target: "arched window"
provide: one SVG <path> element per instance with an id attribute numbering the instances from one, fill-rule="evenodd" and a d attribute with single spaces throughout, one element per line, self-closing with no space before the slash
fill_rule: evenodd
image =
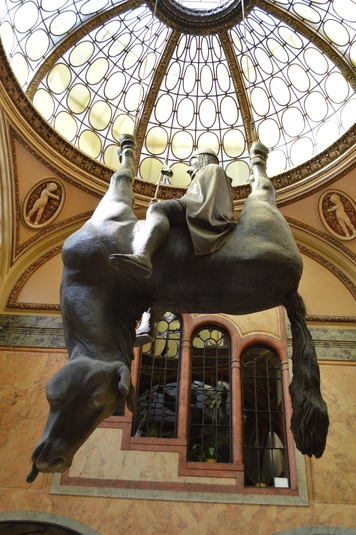
<path id="1" fill-rule="evenodd" d="M 242 376 L 243 425 L 244 464 L 245 472 L 245 486 L 252 486 L 289 487 L 289 475 L 285 420 L 284 399 L 283 393 L 281 364 L 277 354 L 269 348 L 262 346 L 253 346 L 243 353 L 241 358 Z"/>
<path id="2" fill-rule="evenodd" d="M 180 368 L 180 353 L 181 321 L 177 315 L 167 312 L 161 319 L 157 321 L 155 326 L 156 338 L 154 342 L 143 347 L 141 352 L 137 388 L 137 411 L 134 418 L 132 434 L 137 437 L 141 436 L 163 438 L 176 438 L 178 415 L 177 405 L 178 401 L 178 388 Z"/>
<path id="3" fill-rule="evenodd" d="M 230 341 L 228 335 L 219 327 L 210 325 L 204 327 L 195 333 L 191 344 L 190 377 L 189 421 L 188 444 L 188 461 L 217 462 L 231 463 L 231 444 L 230 359 Z"/>

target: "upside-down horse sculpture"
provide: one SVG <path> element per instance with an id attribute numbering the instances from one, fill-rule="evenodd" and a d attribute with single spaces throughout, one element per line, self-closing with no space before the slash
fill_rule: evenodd
<path id="1" fill-rule="evenodd" d="M 306 325 L 303 301 L 297 291 L 302 271 L 302 260 L 288 225 L 276 205 L 274 188 L 266 173 L 267 148 L 256 142 L 251 149 L 251 193 L 245 203 L 237 224 L 230 232 L 224 244 L 216 252 L 200 256 L 195 254 L 187 225 L 172 225 L 166 240 L 152 256 L 152 276 L 144 278 L 116 269 L 108 258 L 133 251 L 135 241 L 144 229 L 145 221 L 138 221 L 132 210 L 134 202 L 132 189 L 134 152 L 133 137 L 126 135 L 121 140 L 121 168 L 112 176 L 109 188 L 89 221 L 65 241 L 63 249 L 64 268 L 61 289 L 61 309 L 69 361 L 48 381 L 47 392 L 50 412 L 42 435 L 32 454 L 33 467 L 26 481 L 32 482 L 39 472 L 62 472 L 70 467 L 75 453 L 100 423 L 112 413 L 120 402 L 125 402 L 130 410 L 134 411 L 134 391 L 130 374 L 137 321 L 149 307 L 181 313 L 226 313 L 236 315 L 252 313 L 283 305 L 286 309 L 291 325 L 293 341 L 293 377 L 290 387 L 293 412 L 291 426 L 297 448 L 305 455 L 320 457 L 324 451 L 328 426 L 327 407 L 321 396 L 319 369 L 313 342 Z"/>

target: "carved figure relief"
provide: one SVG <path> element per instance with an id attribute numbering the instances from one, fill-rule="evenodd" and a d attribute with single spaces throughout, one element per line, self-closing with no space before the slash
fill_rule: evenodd
<path id="1" fill-rule="evenodd" d="M 319 211 L 321 219 L 324 225 L 329 232 L 341 240 L 351 240 L 356 238 L 356 203 L 351 197 L 351 196 L 339 190 L 333 189 L 324 192 L 319 201 Z"/>
<path id="2" fill-rule="evenodd" d="M 65 192 L 64 185 L 56 178 L 49 177 L 49 178 L 42 180 L 30 189 L 23 198 L 21 211 L 23 223 L 30 228 L 41 228 L 50 224 L 59 214 L 63 206 L 65 197 Z"/>

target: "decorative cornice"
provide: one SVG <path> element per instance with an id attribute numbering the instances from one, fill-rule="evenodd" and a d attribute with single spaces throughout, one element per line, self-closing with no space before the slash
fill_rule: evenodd
<path id="1" fill-rule="evenodd" d="M 60 309 L 59 305 L 55 304 L 22 303 L 18 302 L 17 300 L 20 293 L 25 284 L 34 272 L 40 267 L 47 262 L 52 258 L 61 252 L 63 246 L 58 246 L 53 249 L 49 251 L 44 254 L 27 268 L 25 272 L 21 276 L 13 288 L 10 295 L 8 300 L 7 307 L 11 309 L 45 310 L 50 311 L 59 311 Z"/>
<path id="2" fill-rule="evenodd" d="M 195 10 L 179 4 L 178 1 L 170 0 L 161 0 L 156 4 L 156 0 L 148 0 L 147 3 L 153 11 L 156 5 L 156 16 L 170 27 L 179 32 L 183 32 L 195 35 L 206 35 L 220 32 L 230 28 L 242 20 L 242 11 L 241 0 L 231 0 L 226 4 L 212 9 L 202 10 Z M 245 0 L 245 15 L 249 12 L 255 3 L 251 0 Z"/>
<path id="3" fill-rule="evenodd" d="M 355 323 L 356 325 L 356 316 L 324 316 L 310 315 L 306 315 L 306 321 L 309 322 L 331 323 Z"/>

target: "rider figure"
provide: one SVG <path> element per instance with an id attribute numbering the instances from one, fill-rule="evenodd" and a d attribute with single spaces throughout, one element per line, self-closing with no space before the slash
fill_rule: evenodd
<path id="1" fill-rule="evenodd" d="M 154 253 L 167 239 L 171 225 L 182 224 L 187 224 L 190 232 L 195 252 L 198 255 L 210 254 L 219 249 L 227 240 L 231 231 L 235 227 L 233 202 L 231 188 L 231 180 L 218 164 L 218 158 L 215 152 L 208 148 L 202 148 L 195 151 L 192 155 L 188 172 L 191 177 L 191 182 L 184 196 L 180 199 L 175 199 L 158 202 L 155 198 L 147 211 L 145 224 L 141 233 L 134 239 L 133 248 L 133 254 L 111 254 L 109 261 L 117 269 L 142 278 L 149 278 L 152 273 L 152 265 L 151 260 Z"/>

